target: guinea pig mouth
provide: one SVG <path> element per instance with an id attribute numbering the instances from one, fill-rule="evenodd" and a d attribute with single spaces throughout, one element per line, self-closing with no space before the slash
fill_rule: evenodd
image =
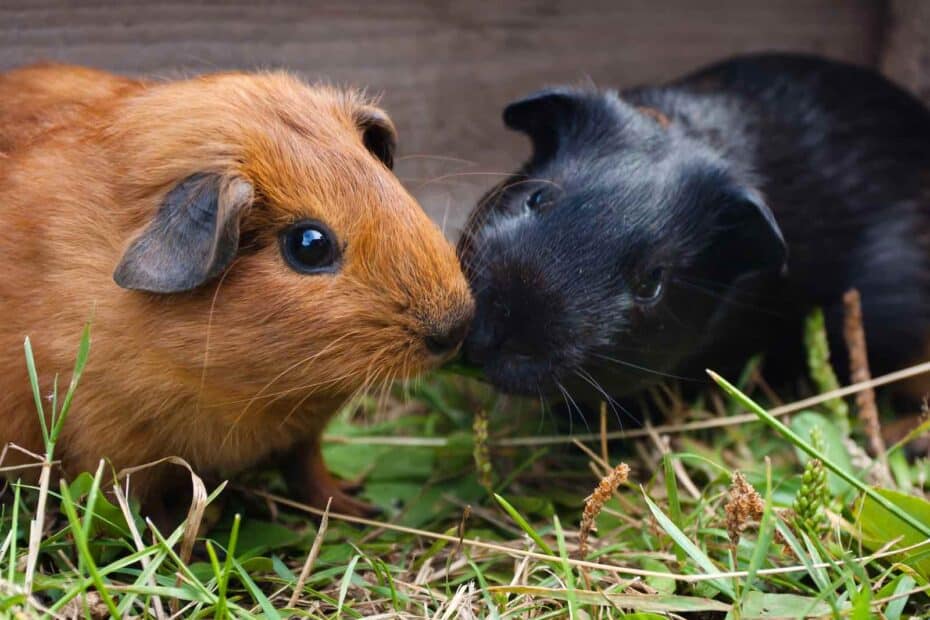
<path id="1" fill-rule="evenodd" d="M 508 393 L 527 396 L 544 397 L 558 392 L 561 374 L 549 360 L 541 360 L 523 355 L 512 355 L 499 357 L 486 363 L 483 369 L 486 377 L 498 390 Z"/>

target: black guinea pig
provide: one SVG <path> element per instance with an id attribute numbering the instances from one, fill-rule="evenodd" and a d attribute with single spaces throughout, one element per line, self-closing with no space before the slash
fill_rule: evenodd
<path id="1" fill-rule="evenodd" d="M 630 395 L 668 375 L 703 380 L 705 367 L 733 374 L 755 353 L 764 352 L 767 372 L 802 372 L 802 318 L 815 306 L 823 307 L 838 369 L 842 369 L 842 294 L 853 286 L 861 292 L 872 372 L 882 373 L 925 358 L 930 332 L 930 113 L 918 100 L 873 71 L 810 56 L 767 54 L 729 59 L 665 85 L 621 92 L 566 88 L 546 89 L 508 106 L 502 115 L 507 126 L 529 135 L 533 155 L 517 172 L 489 192 L 471 215 L 459 245 L 459 255 L 477 300 L 477 312 L 464 348 L 465 361 L 482 367 L 488 379 L 503 391 L 544 397 L 562 392 L 591 399 Z"/>

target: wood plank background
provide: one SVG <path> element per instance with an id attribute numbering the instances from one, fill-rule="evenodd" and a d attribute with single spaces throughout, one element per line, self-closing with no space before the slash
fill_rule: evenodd
<path id="1" fill-rule="evenodd" d="M 105 0 L 0 0 L 0 69 L 44 59 L 80 63 L 130 74 L 173 76 L 224 69 L 287 68 L 313 79 L 363 86 L 381 94 L 400 131 L 399 175 L 453 238 L 476 198 L 502 173 L 513 168 L 528 152 L 523 138 L 502 129 L 499 112 L 508 101 L 547 84 L 588 81 L 612 88 L 670 78 L 705 63 L 734 53 L 763 50 L 809 51 L 886 69 L 897 78 L 920 89 L 929 85 L 921 64 L 915 65 L 907 51 L 921 44 L 927 53 L 926 30 L 911 24 L 916 18 L 930 25 L 930 11 L 918 0 L 899 0 L 891 4 L 877 0 L 643 0 L 613 1 L 503 0 L 495 2 L 390 0 L 357 2 Z"/>

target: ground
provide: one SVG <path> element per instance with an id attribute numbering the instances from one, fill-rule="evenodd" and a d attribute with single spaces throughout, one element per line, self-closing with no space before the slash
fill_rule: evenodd
<path id="1" fill-rule="evenodd" d="M 383 509 L 379 517 L 354 522 L 334 513 L 322 517 L 286 499 L 279 474 L 262 470 L 205 492 L 188 528 L 157 533 L 124 498 L 103 493 L 103 468 L 60 485 L 9 485 L 3 490 L 0 520 L 0 610 L 13 617 L 189 617 L 620 618 L 927 617 L 930 612 L 930 510 L 927 459 L 907 460 L 899 443 L 873 459 L 863 447 L 871 440 L 852 403 L 839 399 L 816 321 L 808 330 L 812 372 L 804 388 L 809 396 L 825 395 L 802 407 L 780 402 L 762 381 L 758 364 L 687 403 L 670 384 L 650 395 L 664 418 L 638 428 L 605 403 L 599 420 L 575 420 L 570 433 L 553 418 L 566 412 L 496 394 L 479 381 L 444 372 L 371 396 L 346 407 L 329 428 L 325 457 L 335 475 L 361 483 L 361 497 Z M 46 433 L 53 448 L 55 423 Z"/>

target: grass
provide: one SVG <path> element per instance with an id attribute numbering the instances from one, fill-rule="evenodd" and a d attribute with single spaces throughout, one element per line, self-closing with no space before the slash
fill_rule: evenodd
<path id="1" fill-rule="evenodd" d="M 577 428 L 573 437 L 555 430 L 550 412 L 535 404 L 497 395 L 471 378 L 442 374 L 398 387 L 386 403 L 364 399 L 345 408 L 329 428 L 325 459 L 336 475 L 365 482 L 362 496 L 385 511 L 377 520 L 354 519 L 287 500 L 281 477 L 274 471 L 255 471 L 210 492 L 202 487 L 187 525 L 161 533 L 120 490 L 104 488 L 106 464 L 73 480 L 53 484 L 55 445 L 90 351 L 90 333 L 85 331 L 69 387 L 59 402 L 57 386 L 48 404 L 35 392 L 43 431 L 45 454 L 37 455 L 38 485 L 14 481 L 23 471 L 10 468 L 0 510 L 0 617 L 469 618 L 770 618 L 774 617 L 901 618 L 930 616 L 930 510 L 927 460 L 906 461 L 901 445 L 889 447 L 884 459 L 871 459 L 858 446 L 865 443 L 844 399 L 863 386 L 836 390 L 822 338 L 808 336 L 813 378 L 801 403 L 778 404 L 752 369 L 734 383 L 712 373 L 719 387 L 686 404 L 673 388 L 655 391 L 666 418 L 661 425 L 623 431 L 611 429 L 605 407 L 597 429 Z M 25 360 L 35 387 L 36 372 L 27 340 Z M 619 462 L 630 465 L 629 477 L 615 473 Z M 617 435 L 635 440 L 607 442 Z M 579 530 L 586 539 L 581 557 Z"/>

